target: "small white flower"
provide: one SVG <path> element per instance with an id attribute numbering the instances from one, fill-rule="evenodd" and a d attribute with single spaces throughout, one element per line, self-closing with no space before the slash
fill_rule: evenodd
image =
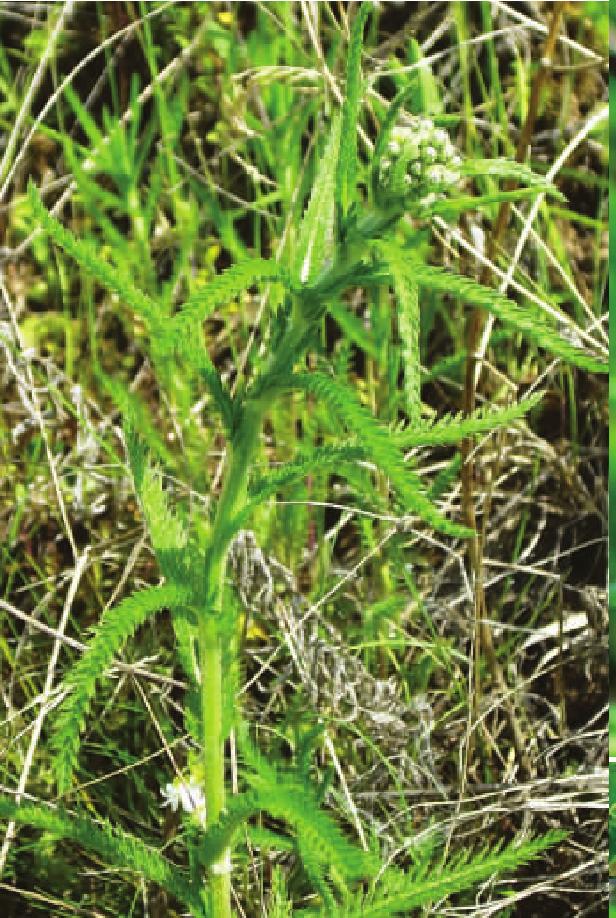
<path id="1" fill-rule="evenodd" d="M 227 849 L 224 854 L 222 860 L 213 863 L 210 867 L 210 872 L 215 875 L 221 876 L 230 874 L 232 869 L 232 864 L 230 851 Z"/>
<path id="2" fill-rule="evenodd" d="M 205 825 L 206 808 L 205 797 L 202 788 L 191 775 L 188 781 L 177 778 L 173 783 L 169 783 L 160 791 L 164 799 L 162 806 L 170 806 L 174 813 L 181 807 L 184 812 L 195 814 L 202 825 Z"/>

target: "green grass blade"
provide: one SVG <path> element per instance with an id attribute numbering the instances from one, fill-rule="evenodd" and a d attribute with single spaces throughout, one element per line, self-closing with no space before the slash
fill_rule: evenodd
<path id="1" fill-rule="evenodd" d="M 309 202 L 300 227 L 296 255 L 293 262 L 292 279 L 296 284 L 308 284 L 321 272 L 328 262 L 332 261 L 335 242 L 334 230 L 335 212 L 334 193 L 338 153 L 340 142 L 340 120 L 337 116 L 332 125 L 329 139 L 320 161 L 318 173 L 314 184 Z"/>
<path id="2" fill-rule="evenodd" d="M 482 178 L 489 177 L 512 180 L 529 187 L 541 186 L 544 191 L 546 187 L 546 177 L 535 172 L 528 166 L 510 159 L 476 159 L 466 158 L 459 169 L 463 175 Z M 563 197 L 558 189 L 553 185 L 547 182 L 547 189 L 558 196 Z"/>

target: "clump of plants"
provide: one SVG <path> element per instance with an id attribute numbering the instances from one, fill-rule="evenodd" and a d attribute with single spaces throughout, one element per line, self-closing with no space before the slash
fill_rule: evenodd
<path id="1" fill-rule="evenodd" d="M 405 114 L 406 90 L 391 102 L 368 163 L 358 157 L 357 127 L 362 88 L 360 62 L 363 32 L 371 6 L 360 8 L 352 25 L 344 104 L 331 120 L 311 194 L 290 250 L 282 260 L 250 258 L 231 266 L 170 313 L 135 285 L 118 263 L 113 266 L 48 213 L 33 185 L 28 196 L 40 228 L 89 275 L 116 295 L 144 324 L 162 388 L 179 373 L 204 388 L 225 436 L 226 452 L 221 488 L 212 510 L 203 511 L 187 502 L 171 506 L 146 428 L 127 403 L 124 420 L 125 441 L 133 478 L 163 582 L 135 593 L 104 614 L 85 652 L 66 677 L 67 695 L 55 717 L 53 739 L 55 777 L 60 798 L 71 790 L 84 729 L 98 685 L 121 648 L 149 618 L 166 609 L 171 615 L 179 660 L 189 686 L 185 701 L 185 722 L 195 750 L 187 774 L 164 788 L 165 802 L 183 816 L 183 864 L 118 827 L 67 806 L 43 806 L 0 799 L 0 815 L 95 850 L 108 864 L 127 866 L 159 885 L 195 918 L 229 918 L 232 913 L 231 887 L 236 853 L 248 840 L 266 850 L 292 853 L 303 869 L 312 894 L 294 903 L 282 869 L 276 869 L 269 899 L 270 917 L 294 914 L 371 918 L 408 914 L 525 863 L 562 838 L 557 831 L 523 843 L 481 850 L 437 864 L 433 847 L 419 846 L 413 866 L 405 870 L 384 863 L 376 846 L 366 850 L 354 843 L 322 805 L 327 788 L 312 781 L 309 742 L 289 765 L 261 753 L 237 703 L 238 621 L 243 609 L 229 578 L 229 548 L 260 506 L 296 482 L 324 468 L 352 474 L 358 463 L 380 472 L 390 484 L 389 500 L 400 518 L 416 518 L 453 540 L 473 537 L 473 531 L 447 516 L 404 456 L 404 450 L 424 444 L 447 445 L 512 422 L 537 404 L 537 394 L 505 409 L 492 408 L 428 423 L 422 418 L 419 349 L 422 291 L 444 291 L 486 311 L 560 359 L 593 372 L 605 372 L 602 361 L 564 338 L 539 309 L 521 305 L 472 280 L 426 263 L 417 242 L 422 224 L 435 214 L 454 215 L 483 203 L 463 194 L 463 179 L 481 172 L 516 181 L 522 188 L 500 191 L 489 203 L 557 190 L 525 167 L 504 160 L 464 161 L 445 130 L 424 116 Z M 334 303 L 339 316 L 349 290 L 391 288 L 396 298 L 404 349 L 405 425 L 393 431 L 366 408 L 357 392 L 321 361 L 316 369 L 307 369 L 306 355 L 317 350 L 322 319 Z M 202 324 L 212 313 L 253 286 L 274 286 L 279 306 L 263 314 L 261 338 L 267 345 L 261 359 L 238 379 L 233 391 L 224 381 L 204 346 Z M 260 478 L 253 473 L 265 423 L 275 405 L 297 392 L 325 404 L 340 425 L 340 442 L 303 452 Z M 231 731 L 237 736 L 241 766 L 241 791 L 230 795 L 225 751 Z"/>

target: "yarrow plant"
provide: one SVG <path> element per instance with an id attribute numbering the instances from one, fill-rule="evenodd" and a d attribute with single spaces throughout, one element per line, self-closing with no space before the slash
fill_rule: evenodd
<path id="1" fill-rule="evenodd" d="M 426 117 L 404 114 L 404 92 L 391 103 L 367 168 L 362 168 L 357 149 L 363 31 L 371 6 L 363 4 L 352 25 L 343 110 L 333 118 L 309 200 L 292 245 L 281 260 L 254 258 L 239 262 L 196 291 L 171 314 L 133 284 L 132 279 L 50 216 L 33 185 L 28 195 L 40 229 L 144 323 L 162 385 L 177 372 L 205 391 L 227 441 L 222 487 L 211 514 L 186 502 L 170 507 L 152 437 L 127 400 L 124 405 L 126 447 L 135 486 L 160 569 L 162 584 L 141 590 L 105 612 L 88 647 L 66 678 L 67 693 L 54 722 L 55 773 L 60 797 L 72 790 L 81 738 L 99 681 L 127 640 L 154 614 L 169 609 L 180 663 L 189 686 L 185 701 L 186 727 L 199 760 L 199 770 L 165 785 L 162 801 L 185 819 L 183 864 L 111 824 L 64 806 L 46 807 L 0 799 L 0 815 L 77 842 L 112 864 L 130 867 L 161 887 L 195 918 L 230 918 L 234 854 L 248 839 L 265 849 L 290 853 L 300 862 L 313 893 L 311 901 L 295 904 L 280 876 L 272 893 L 271 915 L 295 914 L 369 918 L 411 914 L 532 859 L 563 836 L 556 831 L 519 845 L 503 846 L 455 857 L 437 865 L 426 848 L 407 871 L 383 863 L 376 848 L 365 850 L 354 843 L 322 806 L 323 789 L 311 781 L 309 756 L 299 756 L 295 767 L 270 760 L 259 752 L 236 704 L 237 626 L 243 609 L 229 578 L 231 545 L 263 503 L 319 469 L 334 469 L 339 476 L 367 464 L 388 479 L 391 500 L 405 517 L 412 517 L 452 539 L 466 539 L 473 532 L 447 516 L 404 457 L 404 450 L 421 445 L 445 445 L 512 422 L 538 403 L 538 394 L 504 409 L 486 409 L 465 417 L 447 417 L 428 424 L 422 420 L 419 351 L 421 291 L 445 291 L 485 310 L 555 356 L 587 370 L 605 372 L 601 359 L 564 338 L 540 310 L 519 304 L 467 278 L 424 263 L 407 235 L 399 233 L 405 214 L 454 213 L 481 203 L 462 194 L 463 178 L 479 171 L 525 183 L 523 190 L 501 192 L 499 198 L 557 191 L 524 167 L 503 161 L 463 162 L 445 130 Z M 393 289 L 398 304 L 405 355 L 406 426 L 393 431 L 373 415 L 348 384 L 324 369 L 307 370 L 305 355 L 317 345 L 321 321 L 329 309 L 344 310 L 342 295 L 358 287 Z M 276 285 L 281 305 L 264 318 L 263 336 L 268 352 L 232 391 L 214 365 L 202 341 L 203 320 L 253 285 Z M 326 405 L 342 431 L 340 442 L 303 453 L 259 478 L 253 473 L 264 423 L 273 405 L 292 393 L 310 396 Z M 226 777 L 226 745 L 232 729 L 237 737 L 242 767 L 240 792 L 229 795 Z M 264 814 L 275 819 L 276 831 L 266 829 L 257 820 Z"/>

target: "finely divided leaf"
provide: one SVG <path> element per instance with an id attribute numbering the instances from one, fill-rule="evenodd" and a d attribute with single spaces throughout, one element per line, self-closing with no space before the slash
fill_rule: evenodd
<path id="1" fill-rule="evenodd" d="M 99 822 L 84 814 L 72 814 L 63 809 L 28 803 L 20 804 L 6 797 L 0 797 L 0 819 L 13 821 L 40 829 L 56 838 L 70 840 L 99 855 L 109 864 L 121 869 L 133 871 L 147 880 L 158 884 L 185 905 L 196 909 L 194 915 L 203 915 L 203 910 L 197 896 L 190 886 L 188 876 L 178 867 L 171 862 L 157 849 L 146 844 L 138 838 L 106 822 Z"/>
<path id="2" fill-rule="evenodd" d="M 188 600 L 188 590 L 172 583 L 161 586 L 148 588 L 125 599 L 117 606 L 105 612 L 87 649 L 66 677 L 66 684 L 70 691 L 62 703 L 56 721 L 52 744 L 55 754 L 54 763 L 60 795 L 69 789 L 77 758 L 81 731 L 85 728 L 86 717 L 96 690 L 96 684 L 103 676 L 121 647 L 148 618 L 162 609 L 180 605 Z"/>
<path id="3" fill-rule="evenodd" d="M 168 350 L 173 350 L 180 366 L 190 367 L 205 384 L 212 398 L 212 402 L 222 418 L 228 435 L 232 435 L 235 422 L 235 405 L 218 371 L 214 365 L 207 351 L 203 338 L 202 330 L 198 319 L 191 319 L 183 316 L 174 319 L 171 328 L 171 333 L 167 337 L 167 342 L 164 346 Z"/>
<path id="4" fill-rule="evenodd" d="M 176 328 L 206 319 L 215 309 L 228 303 L 254 284 L 275 281 L 284 279 L 284 273 L 281 268 L 275 261 L 258 258 L 251 258 L 237 263 L 216 276 L 204 287 L 194 292 L 182 306 L 180 311 L 172 321 L 172 328 Z"/>
<path id="5" fill-rule="evenodd" d="M 466 851 L 443 866 L 436 867 L 432 862 L 422 861 L 418 867 L 405 872 L 392 867 L 384 872 L 372 892 L 358 894 L 337 912 L 338 918 L 392 918 L 392 916 L 416 914 L 417 910 L 462 891 L 473 888 L 495 875 L 510 871 L 537 858 L 545 849 L 563 840 L 567 833 L 554 831 L 519 845 L 511 844 L 506 847 L 487 848 L 474 854 Z M 325 917 L 326 911 L 307 910 L 298 914 L 321 916 Z"/>
<path id="6" fill-rule="evenodd" d="M 293 375 L 293 383 L 295 387 L 311 393 L 318 399 L 324 400 L 357 437 L 366 454 L 389 479 L 405 505 L 406 509 L 414 512 L 437 530 L 456 537 L 466 538 L 473 534 L 471 530 L 447 520 L 427 497 L 416 474 L 407 468 L 389 430 L 381 425 L 358 401 L 352 390 L 333 379 L 318 373 L 308 373 Z"/>
<path id="7" fill-rule="evenodd" d="M 109 290 L 115 292 L 126 305 L 133 309 L 136 314 L 154 323 L 158 315 L 157 305 L 148 296 L 134 286 L 131 281 L 119 267 L 108 263 L 100 256 L 92 243 L 80 240 L 49 213 L 43 204 L 36 186 L 31 181 L 28 186 L 29 201 L 41 229 L 45 231 L 56 244 L 78 263 L 81 268 Z"/>
<path id="8" fill-rule="evenodd" d="M 255 804 L 261 809 L 284 821 L 294 828 L 300 850 L 306 853 L 311 861 L 322 869 L 335 870 L 339 876 L 349 880 L 355 880 L 373 875 L 378 871 L 380 863 L 376 857 L 349 841 L 335 821 L 320 807 L 315 788 L 306 778 L 295 770 L 281 769 L 272 764 L 256 749 L 249 744 L 244 735 L 241 739 L 241 751 L 248 767 L 245 776 L 252 789 Z"/>
<path id="9" fill-rule="evenodd" d="M 411 424 L 418 424 L 421 419 L 421 404 L 420 389 L 421 375 L 420 352 L 420 320 L 418 287 L 407 265 L 407 256 L 396 244 L 383 242 L 378 247 L 383 255 L 390 270 L 395 294 L 398 301 L 398 328 L 402 343 L 404 362 L 404 389 L 406 397 L 406 408 Z"/>
<path id="10" fill-rule="evenodd" d="M 226 849 L 231 847 L 238 832 L 251 817 L 260 811 L 261 807 L 256 793 L 251 790 L 231 796 L 226 805 L 225 809 L 216 823 L 208 827 L 198 851 L 199 862 L 204 866 L 208 867 L 217 862 Z"/>
<path id="11" fill-rule="evenodd" d="M 409 448 L 421 446 L 454 445 L 466 438 L 480 434 L 489 433 L 498 428 L 506 426 L 520 418 L 538 404 L 544 394 L 540 392 L 533 394 L 510 406 L 494 408 L 490 405 L 484 406 L 467 417 L 460 415 L 441 418 L 433 423 L 407 429 L 395 435 L 395 441 L 400 448 Z"/>
<path id="12" fill-rule="evenodd" d="M 185 549 L 188 538 L 187 525 L 170 508 L 162 484 L 162 476 L 159 470 L 150 462 L 141 439 L 130 426 L 126 427 L 125 436 L 136 488 L 147 523 L 153 547 L 164 574 L 169 577 L 173 571 L 165 568 L 165 560 L 179 554 Z"/>
<path id="13" fill-rule="evenodd" d="M 306 477 L 306 476 L 322 469 L 339 469 L 341 464 L 353 463 L 365 458 L 366 454 L 364 449 L 360 446 L 350 444 L 338 446 L 325 446 L 297 456 L 289 462 L 259 478 L 251 484 L 250 493 L 253 504 L 260 503 L 277 493 L 281 488 Z"/>
<path id="14" fill-rule="evenodd" d="M 409 268 L 418 285 L 447 294 L 458 296 L 467 302 L 489 311 L 502 321 L 521 332 L 528 338 L 563 360 L 588 371 L 602 373 L 608 372 L 607 363 L 579 347 L 569 343 L 547 319 L 544 313 L 536 307 L 519 305 L 497 291 L 484 286 L 469 278 L 451 273 L 443 269 L 414 262 Z"/>

